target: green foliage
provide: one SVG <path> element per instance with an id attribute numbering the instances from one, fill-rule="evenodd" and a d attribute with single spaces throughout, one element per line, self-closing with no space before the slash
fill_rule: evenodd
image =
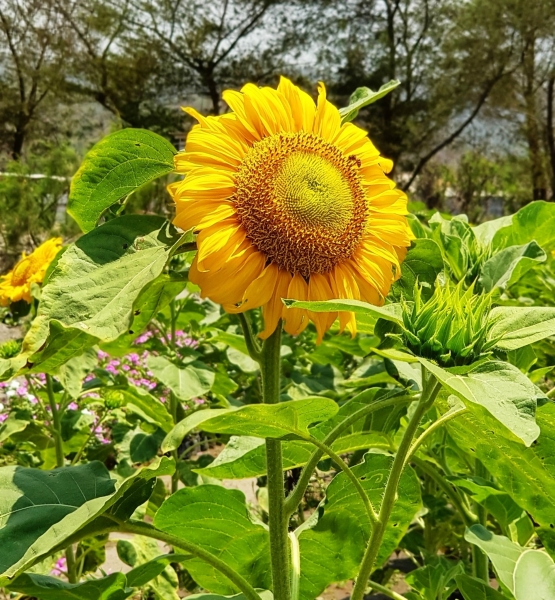
<path id="1" fill-rule="evenodd" d="M 541 598 L 551 598 L 555 592 L 555 563 L 548 554 L 542 551 L 521 547 L 517 544 L 502 536 L 495 535 L 480 525 L 476 525 L 467 530 L 465 537 L 468 541 L 478 546 L 487 554 L 491 561 L 501 584 L 518 600 L 526 600 L 532 597 Z"/>
<path id="2" fill-rule="evenodd" d="M 296 531 L 299 542 L 301 561 L 300 597 L 304 600 L 317 597 L 330 583 L 353 578 L 357 572 L 371 529 L 366 510 L 351 481 L 342 473 L 335 477 L 326 490 L 326 498 L 319 507 L 316 519 L 310 519 Z M 399 488 L 399 496 L 395 504 L 376 563 L 380 565 L 387 559 L 404 534 L 421 505 L 420 490 L 415 473 L 409 468 L 404 472 Z M 391 457 L 381 454 L 365 454 L 363 462 L 351 470 L 360 481 L 374 508 L 379 510 L 392 461 Z"/>
<path id="3" fill-rule="evenodd" d="M 236 490 L 228 490 L 220 486 L 205 485 L 194 488 L 180 490 L 167 499 L 157 513 L 154 522 L 156 527 L 183 539 L 200 545 L 232 567 L 246 578 L 255 587 L 266 589 L 271 587 L 269 563 L 268 532 L 262 525 L 254 523 L 249 517 L 244 495 Z M 232 594 L 236 591 L 218 572 L 201 560 L 194 559 L 187 562 L 187 568 L 197 582 L 204 587 L 219 594 Z M 184 514 L 188 514 L 186 521 L 180 517 Z"/>
<path id="4" fill-rule="evenodd" d="M 357 88 L 350 97 L 348 106 L 339 110 L 342 118 L 342 123 L 348 122 L 353 120 L 357 117 L 360 110 L 382 98 L 391 92 L 399 86 L 401 82 L 396 79 L 384 84 L 375 92 L 366 87 Z"/>
<path id="5" fill-rule="evenodd" d="M 79 169 L 72 180 L 67 211 L 77 222 L 84 232 L 91 231 L 105 211 L 117 203 L 124 204 L 130 194 L 150 181 L 168 173 L 173 170 L 173 158 L 176 150 L 167 140 L 156 134 L 143 129 L 123 129 L 104 138 L 87 153 Z"/>

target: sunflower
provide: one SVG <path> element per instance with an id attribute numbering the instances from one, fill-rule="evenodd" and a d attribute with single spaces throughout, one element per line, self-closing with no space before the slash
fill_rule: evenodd
<path id="1" fill-rule="evenodd" d="M 393 281 L 400 276 L 400 264 L 413 237 L 406 219 L 407 198 L 385 174 L 391 170 L 393 162 L 382 157 L 363 130 L 351 123 L 342 124 L 339 111 L 326 98 L 325 85 L 319 84 L 318 103 L 284 77 L 276 89 L 246 84 L 240 92 L 228 90 L 222 96 L 232 111 L 221 116 L 205 117 L 190 107 L 184 110 L 198 121 L 188 135 L 185 150 L 175 156 L 176 171 L 187 174 L 185 179 L 169 185 L 169 190 L 176 204 L 175 224 L 184 230 L 193 229 L 197 235 L 198 251 L 190 270 L 190 280 L 200 287 L 202 295 L 220 304 L 230 313 L 262 307 L 264 322 L 261 338 L 270 336 L 282 318 L 286 332 L 296 336 L 313 320 L 320 340 L 338 316 L 341 328 L 357 333 L 354 313 L 316 313 L 306 310 L 285 308 L 281 298 L 304 300 L 355 299 L 381 306 Z"/>
<path id="2" fill-rule="evenodd" d="M 57 254 L 62 245 L 62 238 L 53 238 L 46 241 L 27 256 L 23 253 L 22 258 L 11 271 L 0 277 L 0 306 L 6 306 L 11 303 L 23 300 L 28 303 L 31 303 L 31 283 L 42 283 L 48 267 Z"/>

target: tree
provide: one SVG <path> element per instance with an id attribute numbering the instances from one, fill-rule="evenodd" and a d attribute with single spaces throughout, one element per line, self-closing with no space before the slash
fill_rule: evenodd
<path id="1" fill-rule="evenodd" d="M 221 0 L 210 2 L 202 0 L 129 0 L 135 11 L 128 14 L 128 20 L 134 27 L 134 39 L 138 41 L 151 40 L 152 44 L 158 44 L 165 60 L 184 76 L 188 93 L 205 95 L 209 98 L 213 115 L 221 112 L 221 92 L 225 85 L 237 85 L 239 78 L 263 81 L 277 72 L 280 59 L 289 38 L 287 34 L 291 17 L 287 4 L 293 4 L 279 0 Z M 279 31 L 272 25 L 276 22 L 280 23 Z"/>
<path id="2" fill-rule="evenodd" d="M 52 1 L 46 0 L 4 0 L 0 6 L 0 38 L 2 42 L 0 61 L 0 83 L 2 87 L 2 95 L 0 99 L 0 129 L 3 145 L 16 160 L 20 157 L 32 123 L 38 119 L 38 110 L 50 94 L 59 87 L 64 78 L 64 66 L 68 51 L 70 40 Z"/>
<path id="3" fill-rule="evenodd" d="M 130 15 L 133 9 L 128 0 L 119 0 L 112 2 L 105 0 L 53 0 L 67 27 L 74 31 L 75 43 L 69 63 L 70 75 L 66 81 L 67 90 L 75 94 L 94 99 L 124 124 L 128 126 L 149 128 L 166 134 L 175 128 L 180 121 L 179 111 L 172 106 L 175 77 L 169 72 L 157 45 L 150 44 L 148 40 L 134 37 L 130 28 Z"/>

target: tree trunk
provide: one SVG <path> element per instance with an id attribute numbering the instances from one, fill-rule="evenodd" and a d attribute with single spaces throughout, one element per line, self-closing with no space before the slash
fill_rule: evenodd
<path id="1" fill-rule="evenodd" d="M 548 81 L 547 92 L 547 111 L 546 134 L 549 157 L 550 161 L 551 179 L 551 200 L 555 202 L 555 125 L 553 116 L 555 95 L 555 75 L 552 75 Z"/>
<path id="2" fill-rule="evenodd" d="M 545 200 L 547 196 L 547 183 L 543 160 L 541 133 L 537 113 L 535 93 L 535 40 L 530 40 L 527 51 L 524 53 L 523 61 L 525 84 L 523 96 L 524 96 L 525 112 L 525 130 L 529 153 L 533 195 L 533 200 Z"/>
<path id="3" fill-rule="evenodd" d="M 13 160 L 18 160 L 21 156 L 26 135 L 28 120 L 25 114 L 22 113 L 18 116 L 16 128 L 13 139 L 11 152 Z"/>

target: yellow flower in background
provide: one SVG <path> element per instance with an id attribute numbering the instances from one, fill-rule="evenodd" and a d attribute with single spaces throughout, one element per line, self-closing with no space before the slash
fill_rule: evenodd
<path id="1" fill-rule="evenodd" d="M 320 83 L 318 102 L 283 77 L 277 89 L 246 84 L 240 92 L 228 90 L 222 96 L 233 112 L 215 117 L 204 117 L 191 108 L 185 110 L 199 121 L 188 135 L 185 150 L 176 156 L 176 169 L 188 176 L 168 187 L 176 204 L 175 224 L 185 230 L 194 229 L 197 234 L 198 251 L 190 271 L 190 280 L 199 286 L 203 296 L 223 305 L 228 312 L 240 312 L 262 306 L 265 328 L 260 337 L 268 337 L 283 317 L 285 330 L 292 335 L 299 334 L 311 320 L 315 323 L 319 340 L 339 315 L 284 308 L 281 298 L 303 300 L 356 299 L 379 305 L 383 303 L 393 281 L 400 276 L 400 265 L 413 236 L 406 220 L 407 198 L 384 173 L 391 171 L 392 162 L 382 157 L 363 130 L 351 123 L 341 124 L 340 112 L 327 99 L 324 85 Z M 354 313 L 339 313 L 340 327 L 356 333 Z"/>
<path id="2" fill-rule="evenodd" d="M 27 256 L 23 253 L 22 258 L 11 271 L 0 277 L 0 306 L 6 306 L 11 303 L 21 300 L 31 303 L 31 283 L 42 283 L 48 267 L 59 251 L 62 246 L 62 238 L 52 238 L 42 244 Z"/>

